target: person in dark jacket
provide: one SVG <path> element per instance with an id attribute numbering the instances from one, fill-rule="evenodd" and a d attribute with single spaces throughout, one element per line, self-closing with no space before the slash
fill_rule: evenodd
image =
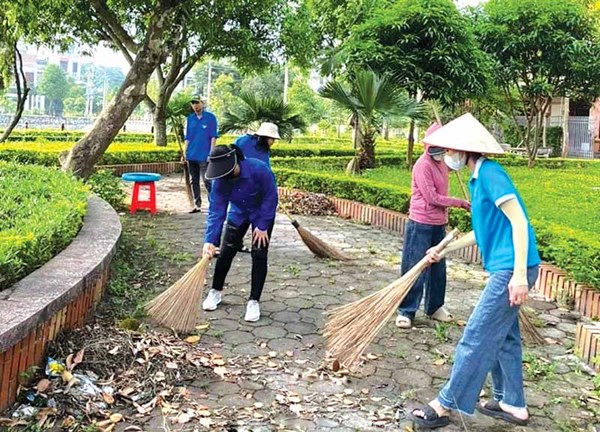
<path id="1" fill-rule="evenodd" d="M 225 280 L 234 258 L 240 248 L 241 242 L 249 227 L 252 226 L 252 271 L 250 296 L 246 311 L 245 320 L 251 322 L 260 320 L 260 311 L 259 302 L 267 275 L 268 263 L 268 248 L 275 219 L 278 202 L 277 186 L 274 175 L 267 164 L 257 159 L 251 158 L 246 159 L 239 147 L 233 146 L 217 146 L 211 151 L 208 160 L 207 178 L 213 181 L 210 199 L 210 204 L 206 227 L 203 255 L 214 256 L 218 249 L 220 253 L 216 263 L 212 287 L 202 305 L 204 310 L 211 311 L 216 309 L 222 298 L 222 292 Z M 224 221 L 227 221 L 222 242 L 221 237 Z"/>
<path id="2" fill-rule="evenodd" d="M 241 149 L 246 158 L 256 158 L 266 163 L 270 168 L 270 159 L 271 147 L 274 145 L 275 141 L 280 139 L 278 128 L 276 124 L 268 122 L 263 122 L 254 134 L 245 134 L 237 138 L 234 144 Z"/>

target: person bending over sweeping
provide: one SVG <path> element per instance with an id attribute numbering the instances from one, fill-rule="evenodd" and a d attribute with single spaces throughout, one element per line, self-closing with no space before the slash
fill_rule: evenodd
<path id="1" fill-rule="evenodd" d="M 425 143 L 446 149 L 445 161 L 453 170 L 468 166 L 472 173 L 469 186 L 472 201 L 472 231 L 448 247 L 445 253 L 472 245 L 476 243 L 481 251 L 484 268 L 491 275 L 469 320 L 455 351 L 455 359 L 449 380 L 432 401 L 407 409 L 407 417 L 422 427 L 433 429 L 448 425 L 450 409 L 472 416 L 475 409 L 486 415 L 518 425 L 526 425 L 529 417 L 524 396 L 522 362 L 522 348 L 518 317 L 520 306 L 526 301 L 529 290 L 536 281 L 540 261 L 534 233 L 521 198 L 508 175 L 497 162 L 487 159 L 483 154 L 500 154 L 505 152 L 489 132 L 471 114 L 466 114 L 444 126 L 426 138 Z M 477 402 L 488 373 L 492 375 L 493 399 L 484 403 Z M 439 262 L 441 256 L 430 248 L 428 255 L 431 262 Z"/>
<path id="2" fill-rule="evenodd" d="M 254 158 L 263 161 L 270 167 L 270 161 L 271 147 L 274 145 L 275 141 L 280 139 L 277 125 L 269 122 L 263 122 L 254 134 L 245 134 L 238 137 L 234 144 L 241 149 L 246 159 L 247 158 Z M 240 244 L 240 252 L 251 252 L 248 248 L 244 246 L 242 241 Z"/>
<path id="3" fill-rule="evenodd" d="M 212 287 L 202 305 L 204 310 L 211 311 L 216 309 L 222 298 L 222 292 L 226 276 L 248 228 L 252 225 L 252 269 L 250 298 L 246 308 L 245 320 L 253 322 L 260 320 L 260 311 L 259 302 L 266 278 L 268 265 L 268 247 L 275 219 L 278 202 L 278 194 L 274 174 L 264 162 L 251 158 L 245 159 L 241 149 L 233 146 L 217 146 L 211 151 L 208 161 L 207 178 L 213 180 L 208 218 L 207 219 L 203 255 L 214 256 L 220 243 L 220 253 L 216 263 Z M 222 244 L 220 241 L 224 220 L 227 219 Z"/>
<path id="4" fill-rule="evenodd" d="M 449 171 L 447 165 L 443 162 L 445 150 L 440 147 L 426 146 L 426 150 L 414 165 L 412 176 L 412 192 L 409 213 L 409 220 L 406 227 L 402 257 L 401 273 L 405 274 L 420 261 L 428 249 L 436 245 L 445 237 L 448 218 L 447 207 L 456 207 L 470 210 L 470 204 L 465 200 L 448 197 L 449 183 Z M 452 320 L 452 315 L 444 308 L 446 285 L 446 265 L 444 259 L 430 267 L 422 274 L 399 306 L 396 324 L 399 328 L 410 329 L 425 290 L 424 310 L 426 315 L 435 320 L 447 322 Z M 426 132 L 426 137 L 442 126 L 435 122 Z"/>

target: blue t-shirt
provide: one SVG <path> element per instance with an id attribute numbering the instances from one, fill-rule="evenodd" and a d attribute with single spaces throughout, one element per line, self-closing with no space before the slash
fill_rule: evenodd
<path id="1" fill-rule="evenodd" d="M 218 246 L 220 242 L 223 224 L 226 218 L 236 226 L 248 221 L 255 227 L 261 230 L 268 230 L 274 222 L 278 203 L 278 194 L 276 182 L 274 175 L 268 166 L 263 162 L 256 159 L 245 159 L 239 162 L 241 170 L 240 177 L 233 179 L 216 179 L 212 181 L 209 212 L 206 224 L 205 237 L 205 242 L 211 243 Z"/>
<path id="2" fill-rule="evenodd" d="M 192 113 L 187 119 L 185 139 L 188 143 L 186 151 L 186 159 L 195 162 L 207 162 L 211 147 L 211 139 L 218 137 L 218 127 L 216 117 L 211 113 L 207 111 L 203 111 L 201 118 L 198 118 L 196 114 Z"/>
<path id="3" fill-rule="evenodd" d="M 251 134 L 246 134 L 241 136 L 236 139 L 235 144 L 237 146 L 241 149 L 243 153 L 246 158 L 254 158 L 260 160 L 264 162 L 270 167 L 270 152 L 263 148 L 258 146 L 259 137 L 255 135 Z"/>
<path id="4" fill-rule="evenodd" d="M 502 270 L 514 270 L 514 247 L 512 233 L 512 226 L 510 221 L 500 209 L 500 205 L 513 198 L 517 199 L 529 221 L 523 201 L 505 170 L 496 162 L 481 157 L 477 163 L 469 184 L 472 202 L 471 206 L 472 224 L 478 246 L 481 250 L 484 268 L 490 273 Z M 538 265 L 541 260 L 538 252 L 535 235 L 531 225 L 528 221 L 528 246 L 527 267 Z"/>

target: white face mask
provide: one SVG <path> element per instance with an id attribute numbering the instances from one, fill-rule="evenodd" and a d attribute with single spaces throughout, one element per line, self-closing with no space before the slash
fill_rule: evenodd
<path id="1" fill-rule="evenodd" d="M 466 164 L 467 155 L 463 152 L 457 152 L 452 155 L 445 154 L 444 161 L 449 168 L 453 170 L 457 171 L 463 168 Z"/>

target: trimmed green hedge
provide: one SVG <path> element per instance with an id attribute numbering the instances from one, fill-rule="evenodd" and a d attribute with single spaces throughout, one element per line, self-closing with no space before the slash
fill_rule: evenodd
<path id="1" fill-rule="evenodd" d="M 302 170 L 315 171 L 319 170 L 324 171 L 332 170 L 339 171 L 344 171 L 350 161 L 352 156 L 315 156 L 313 157 L 272 157 L 271 162 L 273 166 L 280 168 L 298 169 Z M 406 159 L 404 154 L 398 155 L 382 155 L 377 157 L 376 162 L 377 167 L 385 166 L 406 167 Z"/>
<path id="2" fill-rule="evenodd" d="M 408 214 L 410 199 L 410 188 L 358 177 L 351 177 L 340 174 L 329 174 L 306 171 L 311 167 L 309 166 L 303 171 L 299 165 L 292 169 L 275 166 L 274 170 L 280 186 L 299 189 L 311 192 L 323 193 Z M 544 221 L 533 219 L 532 223 L 536 231 L 540 253 L 545 261 L 551 262 L 570 273 L 575 280 L 600 289 L 600 240 L 591 237 L 588 233 Z M 449 212 L 449 225 L 467 233 L 471 228 L 470 214 L 461 209 L 452 208 Z"/>
<path id="3" fill-rule="evenodd" d="M 0 290 L 6 288 L 49 260 L 68 245 L 80 230 L 87 207 L 88 188 L 80 182 L 57 170 L 36 166 L 27 166 L 0 162 Z"/>
<path id="4" fill-rule="evenodd" d="M 325 174 L 286 168 L 280 168 L 275 166 L 274 170 L 279 185 L 284 187 L 295 188 L 311 192 L 322 193 L 337 197 L 393 210 L 401 213 L 408 214 L 410 202 L 410 188 L 400 187 L 358 177 L 351 177 L 338 174 Z M 471 229 L 469 213 L 461 209 L 451 209 L 449 215 L 449 224 L 466 232 Z"/>

